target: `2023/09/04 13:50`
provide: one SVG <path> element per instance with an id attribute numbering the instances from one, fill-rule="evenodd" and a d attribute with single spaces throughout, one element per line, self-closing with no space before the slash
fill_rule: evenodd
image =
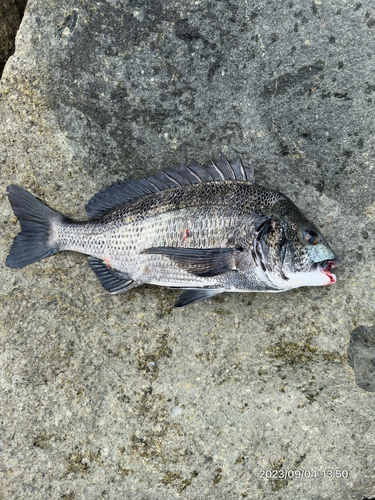
<path id="1" fill-rule="evenodd" d="M 260 470 L 260 478 L 274 479 L 301 478 L 316 478 L 321 477 L 330 479 L 337 478 L 335 479 L 347 478 L 349 475 L 348 471 L 339 469 L 335 470 L 294 470 Z"/>

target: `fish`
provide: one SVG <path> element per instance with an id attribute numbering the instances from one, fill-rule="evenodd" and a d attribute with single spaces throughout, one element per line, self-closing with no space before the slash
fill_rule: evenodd
<path id="1" fill-rule="evenodd" d="M 144 284 L 158 285 L 182 290 L 173 306 L 181 307 L 213 297 L 224 292 L 280 292 L 304 286 L 330 285 L 338 280 L 331 270 L 341 263 L 316 225 L 309 221 L 289 198 L 278 191 L 256 184 L 254 166 L 245 169 L 240 156 L 231 164 L 222 153 L 219 160 L 206 166 L 193 159 L 190 166 L 182 164 L 176 169 L 172 167 L 143 179 L 119 181 L 94 195 L 85 206 L 89 220 L 75 221 L 50 208 L 20 186 L 12 185 L 7 187 L 8 199 L 21 227 L 12 244 L 6 263 L 8 267 L 19 268 L 62 251 L 74 251 L 89 255 L 88 263 L 105 290 L 113 294 L 123 293 Z"/>

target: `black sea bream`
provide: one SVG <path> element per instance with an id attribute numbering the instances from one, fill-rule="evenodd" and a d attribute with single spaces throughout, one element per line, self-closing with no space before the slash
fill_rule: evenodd
<path id="1" fill-rule="evenodd" d="M 95 195 L 86 206 L 89 221 L 75 222 L 46 206 L 22 188 L 12 185 L 8 187 L 9 200 L 21 226 L 21 232 L 16 236 L 6 262 L 6 266 L 18 268 L 61 251 L 70 250 L 90 255 L 88 262 L 105 289 L 114 294 L 121 293 L 143 284 L 151 284 L 183 289 L 175 304 L 179 307 L 214 296 L 223 292 L 279 292 L 302 286 L 319 286 L 336 282 L 336 276 L 329 271 L 340 263 L 317 227 L 307 220 L 289 198 L 278 192 L 255 184 L 253 168 L 245 170 L 239 157 L 232 165 L 222 155 L 217 163 L 205 167 L 194 160 L 189 168 L 182 164 L 178 170 L 170 168 L 146 179 L 118 182 Z"/>

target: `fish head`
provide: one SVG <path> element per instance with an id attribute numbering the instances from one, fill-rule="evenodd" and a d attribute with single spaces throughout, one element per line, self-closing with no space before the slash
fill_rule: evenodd
<path id="1" fill-rule="evenodd" d="M 284 290 L 305 286 L 322 286 L 337 282 L 335 274 L 331 273 L 331 269 L 341 264 L 339 260 L 323 236 L 320 230 L 304 216 L 291 200 L 286 199 L 275 204 L 272 214 L 267 225 L 265 224 L 258 236 L 258 244 L 256 250 L 261 256 L 267 277 L 277 289 Z"/>

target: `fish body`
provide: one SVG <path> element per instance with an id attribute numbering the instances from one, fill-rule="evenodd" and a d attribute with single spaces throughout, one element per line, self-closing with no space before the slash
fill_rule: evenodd
<path id="1" fill-rule="evenodd" d="M 276 191 L 254 184 L 254 169 L 245 170 L 239 158 L 231 165 L 222 154 L 218 162 L 208 167 L 193 161 L 190 167 L 183 165 L 177 170 L 171 168 L 145 179 L 120 182 L 109 187 L 92 198 L 86 206 L 90 221 L 75 222 L 52 210 L 20 187 L 8 186 L 8 195 L 14 211 L 21 224 L 21 232 L 16 236 L 6 263 L 10 267 L 20 267 L 60 251 L 75 251 L 90 255 L 89 263 L 105 289 L 112 293 L 120 293 L 145 283 L 183 289 L 175 305 L 179 307 L 228 291 L 241 292 L 278 292 L 302 286 L 315 286 L 333 283 L 337 279 L 330 271 L 339 261 L 319 231 L 286 196 Z"/>

